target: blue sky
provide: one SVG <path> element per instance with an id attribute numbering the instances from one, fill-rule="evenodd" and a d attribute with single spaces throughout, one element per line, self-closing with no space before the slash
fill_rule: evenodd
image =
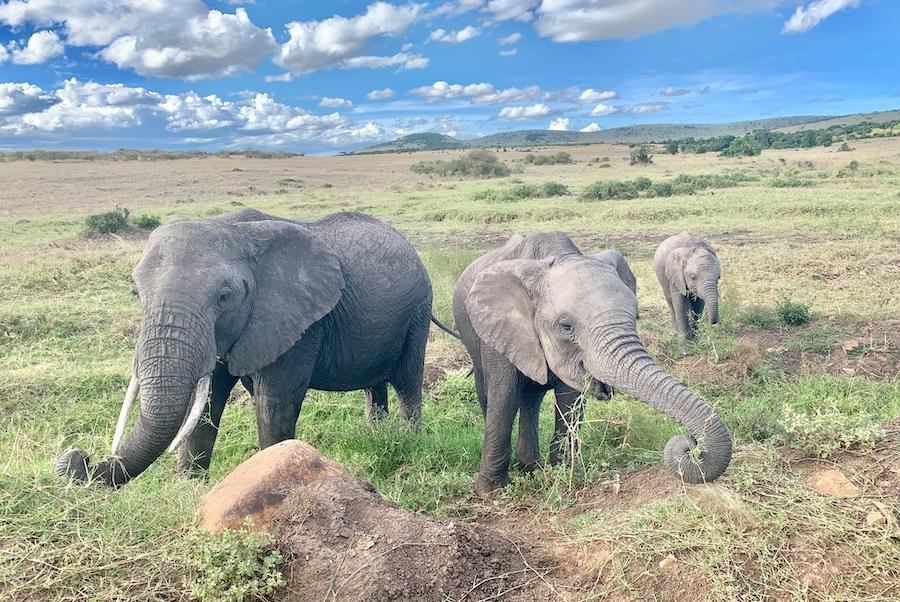
<path id="1" fill-rule="evenodd" d="M 427 3 L 334 1 L 90 0 L 0 0 L 0 148 L 259 148 L 328 153 L 357 148 L 417 131 L 436 131 L 464 138 L 514 129 L 603 129 L 639 123 L 672 122 L 723 122 L 782 115 L 841 114 L 900 107 L 900 2 L 889 0 L 457 0 Z"/>

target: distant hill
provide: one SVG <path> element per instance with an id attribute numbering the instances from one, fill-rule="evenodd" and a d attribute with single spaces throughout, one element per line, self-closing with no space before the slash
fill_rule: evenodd
<path id="1" fill-rule="evenodd" d="M 457 149 L 467 147 L 466 143 L 453 137 L 437 133 L 416 133 L 385 143 L 366 148 L 357 153 L 379 153 L 402 152 Z"/>
<path id="2" fill-rule="evenodd" d="M 625 143 L 658 142 L 689 137 L 704 138 L 726 135 L 742 135 L 761 128 L 773 130 L 810 124 L 816 124 L 843 118 L 821 116 L 791 116 L 718 124 L 647 124 L 613 128 L 596 132 L 525 130 L 497 133 L 474 139 L 462 140 L 438 133 L 419 133 L 406 136 L 393 141 L 365 148 L 356 153 L 410 152 L 414 151 L 458 149 L 467 147 L 478 148 L 510 146 L 561 145 L 572 144 Z"/>
<path id="3" fill-rule="evenodd" d="M 817 129 L 840 125 L 853 125 L 865 122 L 883 123 L 900 119 L 900 110 L 891 110 L 878 112 L 862 113 L 830 118 L 811 123 L 797 124 L 789 126 L 778 128 L 774 130 L 787 133 L 811 129 Z"/>

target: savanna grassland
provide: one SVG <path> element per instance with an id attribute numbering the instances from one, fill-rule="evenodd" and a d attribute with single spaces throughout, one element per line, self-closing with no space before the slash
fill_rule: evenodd
<path id="1" fill-rule="evenodd" d="M 542 165 L 526 157 L 556 154 L 559 147 L 497 153 L 512 174 L 496 178 L 463 178 L 413 173 L 414 163 L 458 157 L 462 152 L 270 159 L 207 158 L 169 161 L 0 163 L 0 528 L 0 598 L 12 600 L 184 600 L 209 568 L 189 561 L 203 541 L 195 531 L 198 501 L 217 481 L 258 449 L 251 397 L 238 386 L 226 411 L 207 480 L 177 478 L 169 455 L 120 491 L 66 484 L 54 475 L 51 462 L 61 449 L 75 446 L 105 458 L 127 382 L 141 311 L 131 294 L 130 271 L 140 256 L 148 232 L 133 227 L 108 235 L 84 235 L 86 215 L 126 206 L 133 216 L 204 217 L 249 207 L 302 220 L 344 210 L 367 212 L 392 224 L 416 245 L 434 281 L 436 315 L 449 323 L 452 283 L 471 260 L 515 233 L 564 229 L 586 252 L 615 247 L 626 255 L 638 279 L 641 335 L 657 360 L 717 407 L 732 430 L 740 450 L 725 476 L 703 495 L 682 486 L 656 465 L 675 425 L 622 394 L 606 404 L 589 399 L 580 457 L 571 465 L 518 476 L 499 498 L 483 502 L 469 493 L 479 458 L 483 425 L 462 345 L 435 330 L 430 341 L 422 432 L 411 432 L 393 417 L 373 427 L 365 423 L 363 395 L 309 392 L 297 433 L 403 508 L 490 525 L 527 548 L 549 600 L 900 600 L 900 208 L 900 138 L 855 141 L 850 149 L 765 150 L 759 157 L 735 158 L 654 151 L 652 163 L 631 165 L 628 146 L 602 145 L 565 148 L 574 162 Z M 702 324 L 700 340 L 685 357 L 678 352 L 651 263 L 658 242 L 686 228 L 712 242 L 723 262 L 721 324 Z M 834 498 L 812 490 L 809 476 L 824 468 L 839 468 L 860 490 L 851 498 Z M 541 421 L 544 446 L 552 429 L 552 405 L 545 402 Z"/>

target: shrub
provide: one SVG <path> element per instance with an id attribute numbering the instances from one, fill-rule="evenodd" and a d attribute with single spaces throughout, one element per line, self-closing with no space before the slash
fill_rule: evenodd
<path id="1" fill-rule="evenodd" d="M 496 154 L 486 151 L 472 151 L 461 157 L 449 161 L 439 160 L 414 163 L 410 168 L 414 173 L 444 176 L 462 176 L 488 178 L 509 176 L 511 172 L 510 168 L 500 161 Z"/>
<path id="2" fill-rule="evenodd" d="M 793 327 L 805 325 L 810 321 L 810 314 L 809 310 L 811 305 L 793 301 L 786 297 L 778 303 L 777 312 L 780 321 L 783 325 Z"/>
<path id="3" fill-rule="evenodd" d="M 153 230 L 161 225 L 161 219 L 158 215 L 145 214 L 134 217 L 133 223 L 137 228 L 147 230 Z"/>
<path id="4" fill-rule="evenodd" d="M 102 213 L 88 215 L 85 221 L 88 232 L 92 234 L 108 234 L 117 232 L 125 228 L 128 222 L 129 212 L 128 208 L 121 208 L 117 206 L 114 210 Z"/>
<path id="5" fill-rule="evenodd" d="M 846 141 L 844 142 L 842 142 L 842 143 L 838 149 L 838 151 L 843 152 L 849 152 L 853 150 Z"/>
<path id="6" fill-rule="evenodd" d="M 633 199 L 639 196 L 639 190 L 633 181 L 619 181 L 612 180 L 608 181 L 601 181 L 595 182 L 586 187 L 582 194 L 582 199 L 592 201 L 601 200 L 624 199 Z"/>
<path id="7" fill-rule="evenodd" d="M 676 141 L 669 141 L 666 145 L 666 149 L 668 153 L 674 155 L 678 153 L 679 149 L 679 143 Z"/>
<path id="8" fill-rule="evenodd" d="M 779 188 L 786 188 L 809 187 L 816 186 L 816 182 L 810 179 L 797 177 L 796 174 L 782 178 L 776 178 L 771 182 L 772 187 Z"/>
<path id="9" fill-rule="evenodd" d="M 652 186 L 652 182 L 649 178 L 641 176 L 635 179 L 634 182 L 635 187 L 640 191 L 646 191 Z"/>
<path id="10" fill-rule="evenodd" d="M 569 194 L 569 190 L 565 185 L 554 182 L 547 182 L 540 185 L 528 184 L 520 184 L 504 190 L 488 189 L 476 192 L 474 196 L 474 200 L 484 200 L 508 202 L 518 200 L 530 198 L 543 198 L 564 196 Z"/>
<path id="11" fill-rule="evenodd" d="M 632 148 L 630 152 L 630 165 L 643 164 L 648 164 L 652 163 L 652 156 L 647 146 L 641 145 L 642 146 Z"/>
<path id="12" fill-rule="evenodd" d="M 191 572 L 192 576 L 184 579 L 191 600 L 237 602 L 264 599 L 286 583 L 278 567 L 284 559 L 275 546 L 274 537 L 265 533 L 253 533 L 248 530 L 236 531 L 225 529 L 215 534 L 197 533 L 188 551 L 181 560 Z"/>
<path id="13" fill-rule="evenodd" d="M 540 186 L 540 197 L 550 197 L 565 196 L 569 194 L 568 187 L 558 182 L 546 182 Z"/>
<path id="14" fill-rule="evenodd" d="M 674 188 L 672 182 L 655 182 L 647 190 L 647 197 L 667 197 L 672 196 L 674 192 Z"/>
<path id="15" fill-rule="evenodd" d="M 810 455 L 822 458 L 827 458 L 839 450 L 857 446 L 870 449 L 885 436 L 885 431 L 873 417 L 864 415 L 847 415 L 834 410 L 818 410 L 813 413 L 799 412 L 789 407 L 784 407 L 781 423 L 788 446 Z"/>
<path id="16" fill-rule="evenodd" d="M 538 165 L 569 164 L 573 162 L 570 154 L 566 152 L 559 152 L 551 155 L 536 155 L 529 153 L 525 156 L 524 161 L 529 164 Z"/>

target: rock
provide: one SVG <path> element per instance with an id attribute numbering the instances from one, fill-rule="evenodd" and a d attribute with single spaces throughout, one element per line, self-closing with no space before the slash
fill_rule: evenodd
<path id="1" fill-rule="evenodd" d="M 866 516 L 866 524 L 871 527 L 876 527 L 881 525 L 887 522 L 886 518 L 881 512 L 877 511 L 870 511 Z"/>
<path id="2" fill-rule="evenodd" d="M 824 495 L 841 498 L 857 497 L 860 493 L 859 489 L 840 470 L 834 469 L 830 469 L 814 473 L 809 479 L 808 484 L 815 490 Z"/>
<path id="3" fill-rule="evenodd" d="M 665 571 L 669 570 L 674 569 L 678 562 L 675 556 L 670 553 L 664 559 L 660 561 L 659 566 L 660 569 Z"/>
<path id="4" fill-rule="evenodd" d="M 272 519 L 289 493 L 298 488 L 311 485 L 329 478 L 351 478 L 341 465 L 323 456 L 313 446 L 297 440 L 287 440 L 262 450 L 241 464 L 228 475 L 205 496 L 201 504 L 201 526 L 208 531 L 215 532 L 223 528 L 238 529 L 243 525 L 246 518 L 250 518 L 255 530 L 268 531 Z"/>
<path id="5" fill-rule="evenodd" d="M 704 510 L 728 516 L 737 524 L 747 527 L 752 527 L 758 523 L 758 518 L 742 500 L 739 496 L 722 485 L 708 484 L 688 488 L 687 493 L 690 499 L 699 507 Z"/>

